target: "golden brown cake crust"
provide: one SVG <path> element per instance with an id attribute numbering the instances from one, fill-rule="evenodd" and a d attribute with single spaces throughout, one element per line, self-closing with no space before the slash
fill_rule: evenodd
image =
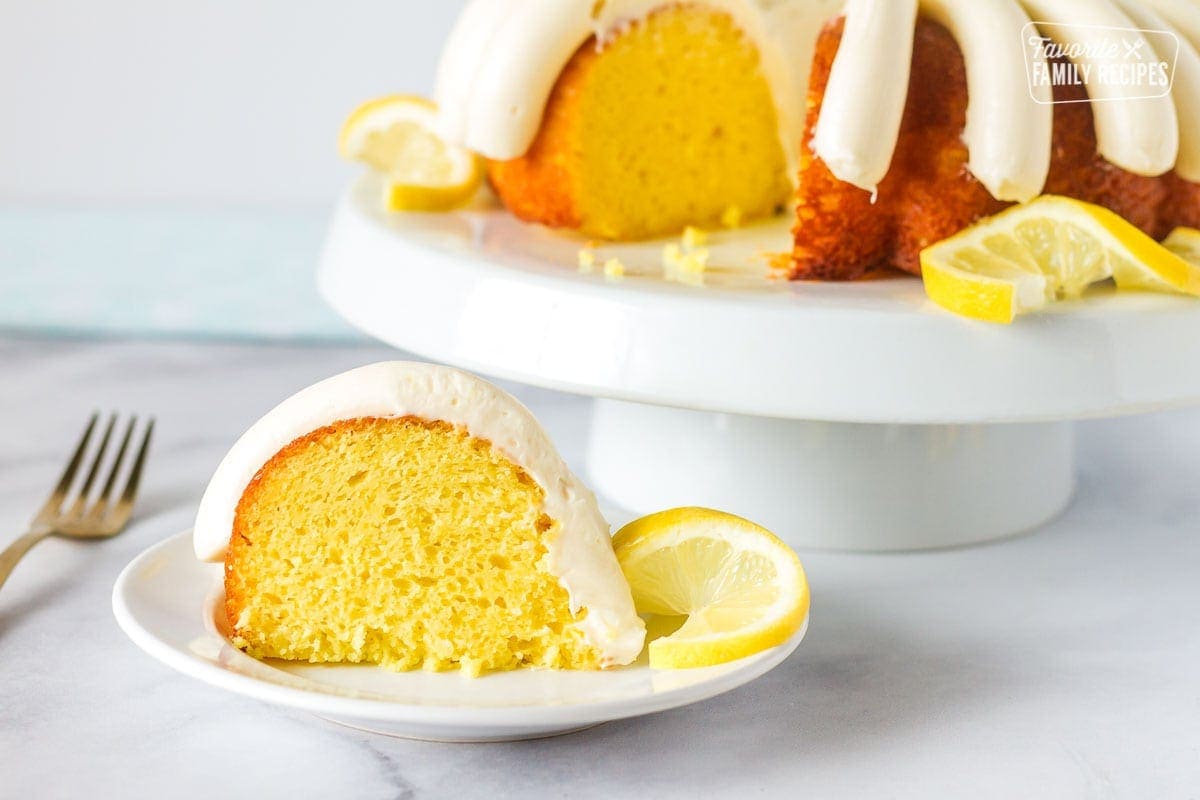
<path id="1" fill-rule="evenodd" d="M 831 69 L 841 40 L 844 17 L 829 22 L 819 36 L 811 72 L 805 133 L 802 139 L 793 260 L 789 277 L 795 279 L 854 280 L 877 268 L 893 266 L 919 274 L 919 251 L 926 246 L 1004 207 L 966 169 L 968 153 L 962 141 L 967 95 L 965 65 L 955 40 L 941 24 L 919 18 L 915 31 L 912 72 L 904 115 L 892 164 L 873 204 L 870 193 L 837 179 L 810 147 Z"/>
<path id="2" fill-rule="evenodd" d="M 1173 172 L 1166 177 L 1168 188 L 1168 196 L 1164 208 L 1164 220 L 1159 229 L 1168 233 L 1173 227 L 1182 226 L 1200 228 L 1200 183 L 1190 182 Z"/>
<path id="3" fill-rule="evenodd" d="M 1063 195 L 1105 206 L 1156 238 L 1161 238 L 1169 232 L 1167 216 L 1161 212 L 1170 189 L 1165 178 L 1140 176 L 1115 167 L 1098 154 L 1092 107 L 1082 86 L 1060 85 L 1054 87 L 1054 122 L 1051 166 L 1044 189 L 1044 193 Z"/>
<path id="4" fill-rule="evenodd" d="M 592 63 L 597 57 L 595 38 L 591 38 L 578 49 L 558 78 L 550 94 L 540 130 L 526 154 L 516 159 L 489 162 L 488 174 L 491 185 L 511 212 L 520 219 L 563 228 L 578 228 L 582 221 L 577 207 L 579 155 L 577 151 L 580 95 Z"/>

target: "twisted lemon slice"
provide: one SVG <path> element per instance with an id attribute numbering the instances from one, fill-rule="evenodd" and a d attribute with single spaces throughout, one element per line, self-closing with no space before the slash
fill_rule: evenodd
<path id="1" fill-rule="evenodd" d="M 649 515 L 624 526 L 614 537 L 615 554 L 630 585 L 638 613 L 675 619 L 675 632 L 649 642 L 649 666 L 656 668 L 696 667 L 717 664 L 743 657 L 787 641 L 802 626 L 809 610 L 809 589 L 800 561 L 792 550 L 769 531 L 738 516 L 703 508 L 680 508 Z M 650 628 L 668 628 L 672 625 L 656 625 L 652 618 Z"/>
<path id="2" fill-rule="evenodd" d="M 1078 297 L 1089 285 L 1112 277 L 1120 288 L 1185 293 L 1200 296 L 1200 269 L 1154 240 L 1126 220 L 1103 207 L 1064 197 L 1044 195 L 1029 203 L 1012 207 L 922 251 L 920 256 L 926 294 L 939 305 L 961 315 L 987 321 L 1009 323 L 1018 314 L 1036 309 L 1058 299 Z"/>
<path id="3" fill-rule="evenodd" d="M 482 160 L 471 151 L 444 141 L 433 131 L 437 108 L 429 101 L 416 96 L 391 95 L 366 102 L 353 111 L 344 124 L 339 136 L 339 152 L 347 159 L 364 162 L 386 177 L 385 204 L 390 211 L 444 211 L 462 205 L 474 196 L 482 182 L 484 172 Z"/>

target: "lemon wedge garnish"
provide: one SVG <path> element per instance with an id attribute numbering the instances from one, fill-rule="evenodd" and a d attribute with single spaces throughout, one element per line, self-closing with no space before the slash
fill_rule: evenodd
<path id="1" fill-rule="evenodd" d="M 392 211 L 440 211 L 452 209 L 470 200 L 476 193 L 483 180 L 483 162 L 476 154 L 462 147 L 446 142 L 435 133 L 436 106 L 426 99 L 413 96 L 391 95 L 366 102 L 352 112 L 342 127 L 339 137 L 339 152 L 347 159 L 364 162 L 386 178 L 385 206 Z"/>
<path id="2" fill-rule="evenodd" d="M 1044 195 L 1026 204 L 1012 207 L 921 251 L 921 263 L 926 294 L 936 303 L 963 316 L 1006 324 L 1019 314 L 1036 309 L 1056 300 L 1077 297 L 1091 284 L 1113 277 L 1119 288 L 1200 294 L 1200 270 L 1113 212 L 1096 205 L 1064 197 Z"/>
<path id="3" fill-rule="evenodd" d="M 651 620 L 650 629 L 675 630 L 649 642 L 649 663 L 654 669 L 707 666 L 741 658 L 787 641 L 802 626 L 809 610 L 809 590 L 801 564 L 795 553 L 769 531 L 740 517 L 704 508 L 679 508 L 646 516 L 623 527 L 613 538 L 617 558 L 629 583 L 638 613 L 675 620 Z"/>

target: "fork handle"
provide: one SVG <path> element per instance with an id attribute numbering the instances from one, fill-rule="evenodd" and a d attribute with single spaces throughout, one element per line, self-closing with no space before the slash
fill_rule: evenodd
<path id="1" fill-rule="evenodd" d="M 11 543 L 0 555 L 0 586 L 1 588 L 22 557 L 36 544 L 51 535 L 51 530 L 32 530 Z"/>

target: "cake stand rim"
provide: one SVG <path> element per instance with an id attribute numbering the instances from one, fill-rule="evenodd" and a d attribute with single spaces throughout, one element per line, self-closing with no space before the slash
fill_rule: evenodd
<path id="1" fill-rule="evenodd" d="M 372 182 L 360 178 L 344 193 L 335 209 L 318 270 L 319 291 L 334 310 L 361 331 L 403 350 L 496 377 L 583 395 L 689 409 L 769 417 L 855 423 L 920 424 L 978 424 L 1072 420 L 1148 412 L 1200 403 L 1200 303 L 1172 297 L 1104 297 L 1002 326 L 973 323 L 914 303 L 914 281 L 773 288 L 765 292 L 696 289 L 643 278 L 614 282 L 597 275 L 580 275 L 568 259 L 583 240 L 514 221 L 506 212 L 487 208 L 447 215 L 384 215 Z"/>

